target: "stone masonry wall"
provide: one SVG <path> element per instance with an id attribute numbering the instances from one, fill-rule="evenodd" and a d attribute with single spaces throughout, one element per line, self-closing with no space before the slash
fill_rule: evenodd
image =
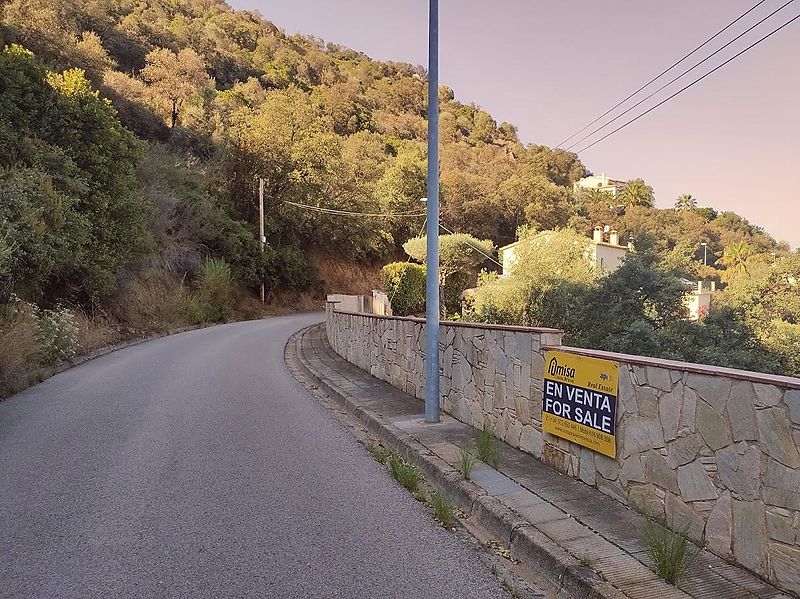
<path id="1" fill-rule="evenodd" d="M 446 412 L 477 429 L 486 427 L 509 444 L 530 453 L 561 472 L 574 477 L 687 535 L 718 555 L 730 559 L 787 590 L 800 594 L 800 379 L 561 346 L 561 331 L 450 322 L 441 324 L 440 365 L 441 408 Z M 611 459 L 541 431 L 541 408 L 545 350 L 556 349 L 620 362 L 617 416 L 617 459 Z M 335 302 L 327 303 L 327 335 L 334 350 L 358 367 L 410 394 L 422 399 L 425 385 L 424 364 L 425 328 L 424 319 L 385 317 L 335 311 Z"/>

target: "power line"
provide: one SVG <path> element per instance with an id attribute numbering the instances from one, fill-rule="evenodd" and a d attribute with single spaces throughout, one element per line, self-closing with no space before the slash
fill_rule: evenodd
<path id="1" fill-rule="evenodd" d="M 376 217 L 417 217 L 426 216 L 426 212 L 409 212 L 387 213 L 368 213 L 326 208 L 322 207 L 303 204 L 284 200 L 283 203 L 297 207 L 328 214 L 336 215 L 349 216 Z"/>
<path id="2" fill-rule="evenodd" d="M 472 245 L 470 245 L 471 248 L 491 261 L 502 268 L 504 266 L 495 259 L 484 252 L 477 247 Z M 448 228 L 440 222 L 440 227 L 450 234 L 457 234 Z"/>
<path id="3" fill-rule="evenodd" d="M 651 93 L 604 124 L 570 145 L 566 150 L 570 150 L 595 134 L 618 120 L 684 76 L 712 58 L 720 52 L 735 42 L 794 1 L 795 0 L 789 0 L 781 6 L 746 30 L 711 54 L 680 74 Z"/>
<path id="4" fill-rule="evenodd" d="M 701 81 L 751 49 L 798 19 L 800 19 L 800 13 L 794 17 L 722 63 L 713 69 L 666 98 L 660 102 L 614 130 L 580 150 L 577 153 L 583 152 L 611 136 L 654 110 Z"/>
<path id="5" fill-rule="evenodd" d="M 560 147 L 571 139 L 575 137 L 596 123 L 663 76 L 699 50 L 704 47 L 766 1 L 767 0 L 761 0 L 753 6 L 705 41 L 667 68 L 619 102 L 614 106 L 586 125 L 556 145 L 556 148 Z"/>

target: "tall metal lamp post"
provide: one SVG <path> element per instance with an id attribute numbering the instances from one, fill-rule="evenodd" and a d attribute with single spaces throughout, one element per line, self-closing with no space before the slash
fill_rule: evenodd
<path id="1" fill-rule="evenodd" d="M 439 394 L 439 203 L 439 151 L 438 144 L 439 134 L 438 71 L 438 0 L 430 0 L 429 11 L 429 53 L 428 76 L 428 144 L 427 167 L 427 198 L 426 301 L 425 422 L 435 423 L 440 421 Z"/>

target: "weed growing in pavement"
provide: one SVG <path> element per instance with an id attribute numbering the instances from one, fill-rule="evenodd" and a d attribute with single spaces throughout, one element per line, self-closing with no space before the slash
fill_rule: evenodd
<path id="1" fill-rule="evenodd" d="M 500 448 L 497 439 L 487 429 L 477 431 L 475 437 L 477 454 L 479 459 L 495 468 L 499 467 L 500 459 Z"/>
<path id="2" fill-rule="evenodd" d="M 444 492 L 440 489 L 431 495 L 430 500 L 430 504 L 433 510 L 435 516 L 441 523 L 444 527 L 449 528 L 452 526 L 455 520 L 455 511 L 452 503 Z"/>
<path id="3" fill-rule="evenodd" d="M 424 488 L 420 488 L 412 493 L 415 499 L 422 503 L 429 503 L 429 498 Z"/>
<path id="4" fill-rule="evenodd" d="M 457 468 L 465 480 L 469 480 L 471 477 L 471 472 L 475 463 L 475 457 L 472 451 L 461 447 L 457 463 Z"/>
<path id="5" fill-rule="evenodd" d="M 423 478 L 421 472 L 413 465 L 409 463 L 400 456 L 394 453 L 390 453 L 386 460 L 386 462 L 393 477 L 404 487 L 413 493 L 417 493 L 421 482 Z"/>
<path id="6" fill-rule="evenodd" d="M 388 458 L 392 452 L 383 447 L 370 442 L 363 444 L 367 450 L 373 457 L 377 461 L 382 464 L 385 464 Z"/>
<path id="7" fill-rule="evenodd" d="M 699 549 L 693 548 L 686 536 L 685 532 L 677 533 L 669 530 L 655 522 L 649 520 L 642 531 L 642 537 L 646 545 L 648 554 L 653 561 L 656 574 L 671 584 L 676 585 L 683 577 L 691 564 L 699 553 Z"/>

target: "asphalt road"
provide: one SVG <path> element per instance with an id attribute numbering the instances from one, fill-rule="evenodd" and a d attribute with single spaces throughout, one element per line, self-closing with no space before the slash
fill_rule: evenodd
<path id="1" fill-rule="evenodd" d="M 426 509 L 398 486 L 339 423 L 291 377 L 283 361 L 283 347 L 291 333 L 322 318 L 318 315 L 300 315 L 214 327 L 147 342 L 88 362 L 0 403 L 0 597 L 41 598 L 139 597 L 234 598 L 481 598 L 506 596 L 498 583 L 462 542 L 434 524 Z"/>

